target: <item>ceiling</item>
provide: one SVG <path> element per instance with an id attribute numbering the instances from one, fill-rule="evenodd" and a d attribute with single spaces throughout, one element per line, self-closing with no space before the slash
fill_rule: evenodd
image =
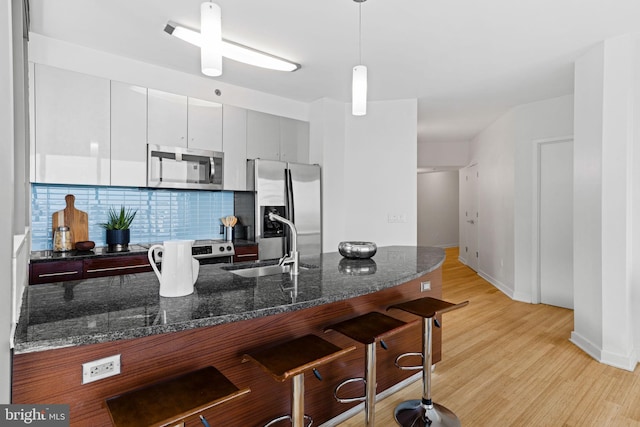
<path id="1" fill-rule="evenodd" d="M 573 93 L 573 61 L 595 44 L 617 35 L 640 31 L 640 0 L 368 0 L 362 4 L 362 62 L 368 66 L 369 82 L 368 96 L 370 101 L 418 98 L 418 142 L 468 141 L 512 106 Z M 348 0 L 216 0 L 222 9 L 223 37 L 289 59 L 303 66 L 293 74 L 266 70 L 224 60 L 224 74 L 216 80 L 306 102 L 325 97 L 350 103 L 351 69 L 358 61 L 358 3 Z M 163 32 L 168 20 L 199 30 L 200 0 L 30 0 L 32 32 L 201 76 L 199 69 L 199 49 Z"/>

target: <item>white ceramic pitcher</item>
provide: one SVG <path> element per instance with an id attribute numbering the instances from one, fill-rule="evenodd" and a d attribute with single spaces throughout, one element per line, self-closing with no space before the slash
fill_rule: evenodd
<path id="1" fill-rule="evenodd" d="M 192 294 L 194 290 L 194 285 L 198 277 L 200 264 L 192 255 L 192 250 L 193 240 L 172 240 L 151 246 L 148 251 L 148 259 L 160 282 L 160 287 L 159 294 L 163 297 L 179 297 Z M 161 262 L 161 273 L 156 265 L 157 260 Z M 162 254 L 158 254 L 161 250 Z"/>

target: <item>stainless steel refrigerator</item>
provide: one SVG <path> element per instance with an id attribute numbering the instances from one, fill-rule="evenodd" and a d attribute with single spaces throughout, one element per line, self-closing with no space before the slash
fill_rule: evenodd
<path id="1" fill-rule="evenodd" d="M 301 255 L 320 254 L 322 250 L 321 215 L 321 173 L 320 166 L 259 159 L 248 160 L 247 171 L 247 189 L 255 191 L 255 236 L 259 251 L 259 260 L 279 258 L 289 251 L 289 230 L 284 224 L 267 219 L 269 212 L 274 212 L 294 222 L 297 232 L 297 248 Z"/>

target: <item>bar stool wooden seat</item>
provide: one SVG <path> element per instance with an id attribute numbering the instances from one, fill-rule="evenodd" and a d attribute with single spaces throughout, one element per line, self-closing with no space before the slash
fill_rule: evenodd
<path id="1" fill-rule="evenodd" d="M 457 304 L 451 303 L 430 297 L 426 297 L 389 306 L 386 310 L 397 309 L 419 316 L 423 318 L 422 337 L 423 343 L 422 358 L 423 362 L 422 369 L 423 393 L 422 398 L 406 401 L 399 404 L 394 411 L 395 418 L 399 425 L 409 427 L 435 427 L 439 426 L 450 427 L 460 427 L 461 423 L 455 414 L 447 408 L 432 401 L 431 394 L 432 337 L 433 322 L 440 327 L 436 316 L 468 305 L 468 301 Z M 413 355 L 416 353 L 406 353 L 397 357 L 396 364 L 402 369 L 412 369 L 415 367 L 401 367 L 398 362 L 405 356 Z"/>
<path id="2" fill-rule="evenodd" d="M 332 325 L 325 328 L 325 332 L 332 330 L 340 333 L 360 343 L 365 344 L 365 368 L 364 377 L 350 378 L 343 381 L 334 389 L 334 398 L 341 403 L 349 403 L 359 401 L 364 401 L 365 411 L 365 426 L 373 426 L 375 421 L 375 406 L 377 382 L 376 377 L 376 343 L 380 342 L 381 346 L 386 349 L 386 345 L 382 339 L 407 328 L 410 324 L 378 312 L 370 312 Z M 360 381 L 364 382 L 365 392 L 364 396 L 348 398 L 339 397 L 340 389 L 347 384 Z"/>
<path id="3" fill-rule="evenodd" d="M 309 421 L 309 426 L 312 421 L 310 417 L 304 414 L 304 372 L 312 371 L 320 378 L 316 368 L 338 358 L 355 349 L 355 346 L 341 348 L 315 335 L 306 335 L 271 347 L 257 349 L 244 355 L 243 361 L 251 361 L 255 363 L 279 382 L 283 382 L 289 378 L 292 378 L 291 414 L 276 418 L 267 423 L 265 427 L 270 426 L 282 420 L 290 419 L 293 427 L 302 427 L 306 425 L 305 419 Z"/>
<path id="4" fill-rule="evenodd" d="M 239 389 L 230 380 L 214 367 L 210 366 L 151 384 L 107 399 L 106 404 L 114 427 L 166 426 L 178 424 L 187 418 L 208 409 L 250 392 L 249 388 Z"/>

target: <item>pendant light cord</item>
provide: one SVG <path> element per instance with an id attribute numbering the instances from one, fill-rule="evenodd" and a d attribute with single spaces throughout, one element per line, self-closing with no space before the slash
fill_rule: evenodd
<path id="1" fill-rule="evenodd" d="M 362 64 L 362 54 L 361 50 L 362 42 L 362 35 L 361 26 L 362 22 L 361 11 L 362 2 L 358 2 L 359 8 L 359 64 Z"/>

